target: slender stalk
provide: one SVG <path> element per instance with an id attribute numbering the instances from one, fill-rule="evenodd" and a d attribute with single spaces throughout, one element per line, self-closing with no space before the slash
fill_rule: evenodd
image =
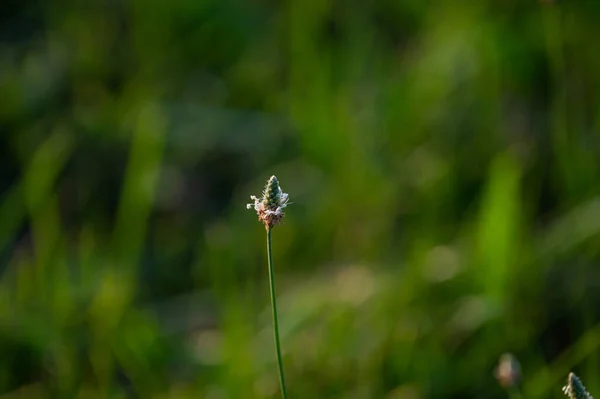
<path id="1" fill-rule="evenodd" d="M 516 387 L 512 387 L 508 389 L 509 397 L 511 399 L 521 399 L 522 397 L 520 390 Z"/>
<path id="2" fill-rule="evenodd" d="M 275 346 L 277 357 L 281 389 L 283 398 L 287 399 L 287 395 L 284 374 L 283 365 L 280 346 L 279 331 L 277 311 L 274 275 L 272 251 L 272 229 L 267 226 L 267 241 L 268 263 L 269 275 L 270 291 L 272 310 L 274 335 L 275 341 Z"/>

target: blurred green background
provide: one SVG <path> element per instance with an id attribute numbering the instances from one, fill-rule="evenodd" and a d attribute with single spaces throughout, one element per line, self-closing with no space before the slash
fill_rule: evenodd
<path id="1" fill-rule="evenodd" d="M 506 398 L 493 373 L 500 355 L 511 351 L 521 361 L 523 398 L 558 398 L 569 370 L 580 375 L 592 394 L 600 395 L 600 101 L 600 1 L 471 0 L 383 0 L 377 1 L 271 0 L 3 0 L 0 11 L 0 398 L 279 398 L 270 316 L 264 229 L 245 207 L 250 194 L 259 194 L 269 175 L 276 174 L 292 202 L 284 224 L 274 229 L 274 252 L 285 367 L 290 398 Z"/>

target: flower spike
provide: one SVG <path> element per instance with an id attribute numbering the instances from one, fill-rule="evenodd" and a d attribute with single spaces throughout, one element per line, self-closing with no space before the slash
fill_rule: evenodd
<path id="1" fill-rule="evenodd" d="M 571 399 L 594 399 L 587 391 L 581 380 L 573 373 L 569 373 L 567 385 L 563 387 L 563 392 Z"/>
<path id="2" fill-rule="evenodd" d="M 288 204 L 288 193 L 283 193 L 277 178 L 273 174 L 268 181 L 261 198 L 259 198 L 253 195 L 249 198 L 255 202 L 247 204 L 247 209 L 253 209 L 257 212 L 258 218 L 265 226 L 267 230 L 280 223 L 285 215 L 283 210 Z"/>

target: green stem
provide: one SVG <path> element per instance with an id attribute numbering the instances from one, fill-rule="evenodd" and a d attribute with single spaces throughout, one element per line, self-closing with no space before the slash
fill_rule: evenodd
<path id="1" fill-rule="evenodd" d="M 522 397 L 520 390 L 516 387 L 512 387 L 508 389 L 509 397 L 509 399 L 521 399 Z"/>
<path id="2" fill-rule="evenodd" d="M 287 395 L 284 375 L 282 358 L 281 354 L 277 310 L 275 289 L 273 265 L 272 252 L 272 229 L 267 227 L 267 238 L 268 262 L 271 303 L 272 307 L 273 323 L 274 334 L 279 373 L 280 384 L 283 398 L 287 399 Z"/>

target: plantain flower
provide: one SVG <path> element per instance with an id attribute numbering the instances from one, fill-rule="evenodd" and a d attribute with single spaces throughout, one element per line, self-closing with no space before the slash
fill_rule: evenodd
<path id="1" fill-rule="evenodd" d="M 573 373 L 571 372 L 568 377 L 568 381 L 567 385 L 563 387 L 563 392 L 571 399 L 594 399 L 587 391 L 581 380 Z"/>
<path id="2" fill-rule="evenodd" d="M 252 195 L 250 198 L 255 202 L 253 203 L 247 204 L 247 209 L 253 209 L 257 212 L 258 220 L 264 224 L 267 230 L 280 223 L 285 215 L 283 210 L 288 204 L 288 194 L 283 192 L 276 177 L 273 175 L 269 179 L 265 188 L 260 198 Z"/>
<path id="3" fill-rule="evenodd" d="M 285 382 L 283 360 L 281 354 L 278 315 L 276 302 L 275 281 L 272 250 L 272 227 L 279 223 L 283 220 L 284 214 L 283 210 L 288 204 L 288 194 L 283 192 L 276 177 L 271 175 L 262 194 L 261 198 L 254 196 L 250 197 L 253 203 L 247 204 L 247 209 L 254 209 L 257 213 L 259 221 L 265 225 L 267 238 L 267 256 L 269 275 L 269 282 L 273 320 L 273 328 L 281 391 L 283 399 L 287 399 L 287 392 Z"/>
<path id="4" fill-rule="evenodd" d="M 521 378 L 521 370 L 520 365 L 518 361 L 515 356 L 509 353 L 506 353 L 501 356 L 497 367 L 495 373 L 496 378 L 501 386 L 507 389 L 517 386 Z"/>

